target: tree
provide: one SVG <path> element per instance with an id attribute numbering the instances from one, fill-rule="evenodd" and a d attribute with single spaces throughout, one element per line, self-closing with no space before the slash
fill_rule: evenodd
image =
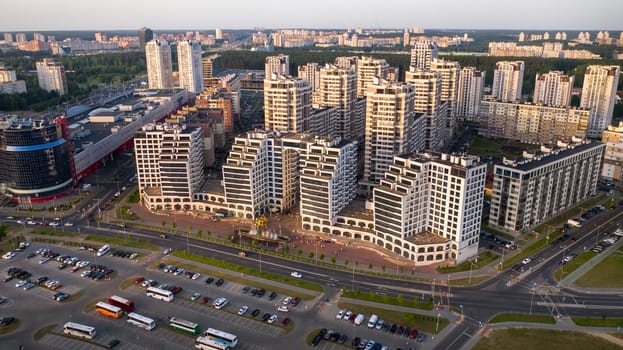
<path id="1" fill-rule="evenodd" d="M 175 221 L 172 223 L 172 227 L 175 231 L 176 229 L 177 225 Z"/>
<path id="2" fill-rule="evenodd" d="M 345 259 L 344 264 L 346 267 L 349 263 L 349 261 L 347 260 L 346 261 Z"/>
<path id="3" fill-rule="evenodd" d="M 332 257 L 331 258 L 331 263 L 335 265 L 336 263 L 336 257 L 334 256 Z"/>
<path id="4" fill-rule="evenodd" d="M 373 267 L 374 266 L 370 263 L 368 267 L 370 268 L 368 269 L 372 269 Z"/>
<path id="5" fill-rule="evenodd" d="M 165 223 L 167 222 L 163 220 L 161 223 L 162 227 L 165 228 L 167 223 Z"/>
<path id="6" fill-rule="evenodd" d="M 190 232 L 194 229 L 193 228 L 190 224 L 188 227 L 188 231 Z"/>
<path id="7" fill-rule="evenodd" d="M 200 237 L 202 237 L 203 231 L 200 229 L 197 230 L 197 235 Z"/>
<path id="8" fill-rule="evenodd" d="M 325 256 L 325 254 L 321 253 L 319 256 L 320 261 L 321 260 L 324 260 Z"/>
<path id="9" fill-rule="evenodd" d="M 399 293 L 396 297 L 396 299 L 399 305 L 402 305 L 404 302 L 404 297 L 400 294 Z"/>
<path id="10" fill-rule="evenodd" d="M 386 267 L 384 264 L 382 267 L 382 271 L 385 272 L 386 271 Z"/>
<path id="11" fill-rule="evenodd" d="M 313 251 L 312 253 L 311 251 L 308 255 L 309 258 L 312 259 L 313 259 L 314 255 Z"/>
<path id="12" fill-rule="evenodd" d="M 285 254 L 289 254 L 289 245 L 287 244 L 284 245 L 284 250 Z"/>
<path id="13" fill-rule="evenodd" d="M 302 255 L 303 251 L 300 249 L 297 250 L 297 255 L 300 257 Z"/>

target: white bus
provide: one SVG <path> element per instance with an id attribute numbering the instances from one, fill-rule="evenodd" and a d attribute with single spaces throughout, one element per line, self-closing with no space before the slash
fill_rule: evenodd
<path id="1" fill-rule="evenodd" d="M 80 324 L 71 322 L 64 323 L 64 333 L 71 336 L 89 339 L 93 339 L 96 335 L 96 329 L 93 327 Z"/>
<path id="2" fill-rule="evenodd" d="M 232 348 L 236 346 L 238 342 L 238 338 L 234 335 L 217 329 L 210 328 L 204 332 L 204 336 L 210 339 L 215 340 Z"/>
<path id="3" fill-rule="evenodd" d="M 172 292 L 170 291 L 154 287 L 149 287 L 146 291 L 146 295 L 153 298 L 164 301 L 169 302 L 173 301 L 174 297 Z"/>
<path id="4" fill-rule="evenodd" d="M 128 317 L 127 322 L 135 326 L 143 328 L 149 331 L 155 328 L 156 324 L 154 320 L 136 313 L 133 312 L 128 314 Z"/>
<path id="5" fill-rule="evenodd" d="M 98 256 L 103 256 L 107 254 L 110 250 L 110 246 L 107 244 L 98 249 L 98 250 L 96 254 Z"/>
<path id="6" fill-rule="evenodd" d="M 201 336 L 196 339 L 195 347 L 196 349 L 207 350 L 227 350 L 232 349 L 228 345 L 222 342 Z"/>

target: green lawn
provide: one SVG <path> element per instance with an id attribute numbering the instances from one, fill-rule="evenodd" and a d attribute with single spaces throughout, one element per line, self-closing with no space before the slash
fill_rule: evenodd
<path id="1" fill-rule="evenodd" d="M 543 323 L 546 324 L 555 324 L 555 319 L 550 315 L 537 315 L 521 314 L 509 313 L 500 314 L 495 316 L 489 323 L 517 322 Z"/>
<path id="2" fill-rule="evenodd" d="M 403 326 L 417 329 L 431 334 L 435 334 L 442 331 L 449 323 L 449 320 L 444 318 L 439 318 L 438 328 L 437 325 L 437 317 L 413 313 L 406 313 L 402 311 L 398 311 L 372 307 L 362 305 L 343 302 L 338 302 L 338 308 L 343 309 L 350 310 L 355 313 L 360 314 L 364 314 L 366 317 L 366 323 L 371 314 L 376 314 L 381 319 L 387 322 L 399 324 Z"/>
<path id="3" fill-rule="evenodd" d="M 114 238 L 95 235 L 87 235 L 85 240 L 89 241 L 93 241 L 122 246 L 132 247 L 140 249 L 158 250 L 158 247 L 151 243 L 149 240 L 141 241 L 139 237 L 125 239 L 118 235 Z"/>
<path id="4" fill-rule="evenodd" d="M 558 349 L 573 350 L 600 349 L 598 350 L 621 350 L 619 346 L 597 337 L 585 333 L 554 330 L 544 330 L 532 329 L 515 328 L 511 329 L 502 329 L 492 331 L 480 340 L 472 349 L 477 350 L 550 350 Z"/>
<path id="5" fill-rule="evenodd" d="M 619 288 L 623 287 L 623 247 L 621 247 L 575 281 L 575 284 L 582 287 L 609 288 Z"/>
<path id="6" fill-rule="evenodd" d="M 557 281 L 559 281 L 568 275 L 576 270 L 597 254 L 597 253 L 590 251 L 585 251 L 573 259 L 568 263 L 554 271 L 553 276 Z"/>
<path id="7" fill-rule="evenodd" d="M 471 136 L 472 142 L 469 148 L 469 154 L 499 157 L 516 158 L 522 155 L 523 150 L 539 149 L 539 146 L 523 143 L 516 141 L 486 138 L 473 135 L 475 136 Z"/>
<path id="8" fill-rule="evenodd" d="M 355 292 L 343 290 L 341 296 L 347 298 L 356 299 L 373 302 L 391 305 L 395 305 L 409 307 L 426 310 L 432 310 L 433 306 L 432 302 L 430 300 L 426 300 L 423 302 L 418 298 L 412 299 L 408 299 L 403 296 L 392 297 L 385 295 L 378 295 L 373 292 L 367 293 L 362 293 L 357 290 Z"/>
<path id="9" fill-rule="evenodd" d="M 471 258 L 470 261 L 466 261 L 458 265 L 449 267 L 438 267 L 437 270 L 440 273 L 444 274 L 465 271 L 469 271 L 470 267 L 474 270 L 480 269 L 486 266 L 500 257 L 491 251 L 486 251 L 474 258 Z"/>
<path id="10" fill-rule="evenodd" d="M 16 329 L 20 326 L 20 322 L 21 323 L 19 319 L 15 319 L 10 325 L 6 326 L 0 326 L 0 335 L 4 335 L 9 333 Z"/>
<path id="11" fill-rule="evenodd" d="M 573 322 L 578 326 L 597 327 L 623 327 L 623 318 L 611 318 L 603 317 L 605 318 L 585 317 L 572 317 Z"/>

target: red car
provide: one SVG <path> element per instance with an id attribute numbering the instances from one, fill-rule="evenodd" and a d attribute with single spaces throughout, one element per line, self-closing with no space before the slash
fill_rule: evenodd
<path id="1" fill-rule="evenodd" d="M 180 287 L 177 286 L 173 288 L 172 293 L 176 295 L 176 294 L 180 293 L 183 289 L 184 288 Z"/>
<path id="2" fill-rule="evenodd" d="M 204 296 L 201 301 L 201 302 L 205 304 L 206 303 L 208 303 L 209 299 L 209 297 L 208 296 Z"/>
<path id="3" fill-rule="evenodd" d="M 139 284 L 143 282 L 146 279 L 143 277 L 137 277 L 134 282 L 135 284 Z"/>
<path id="4" fill-rule="evenodd" d="M 290 304 L 294 307 L 295 307 L 300 303 L 300 299 L 299 297 L 295 297 L 291 300 Z"/>
<path id="5" fill-rule="evenodd" d="M 285 327 L 286 326 L 290 323 L 291 319 L 288 317 L 287 317 L 283 319 L 281 323 L 283 327 L 284 326 Z"/>
<path id="6" fill-rule="evenodd" d="M 409 335 L 410 340 L 411 339 L 415 339 L 417 337 L 418 333 L 419 332 L 415 329 L 412 329 Z"/>

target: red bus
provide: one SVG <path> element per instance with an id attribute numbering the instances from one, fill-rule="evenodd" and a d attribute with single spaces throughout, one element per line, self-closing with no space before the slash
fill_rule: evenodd
<path id="1" fill-rule="evenodd" d="M 114 295 L 109 298 L 108 303 L 110 304 L 118 307 L 129 313 L 134 311 L 134 304 L 132 301 L 116 295 Z"/>

